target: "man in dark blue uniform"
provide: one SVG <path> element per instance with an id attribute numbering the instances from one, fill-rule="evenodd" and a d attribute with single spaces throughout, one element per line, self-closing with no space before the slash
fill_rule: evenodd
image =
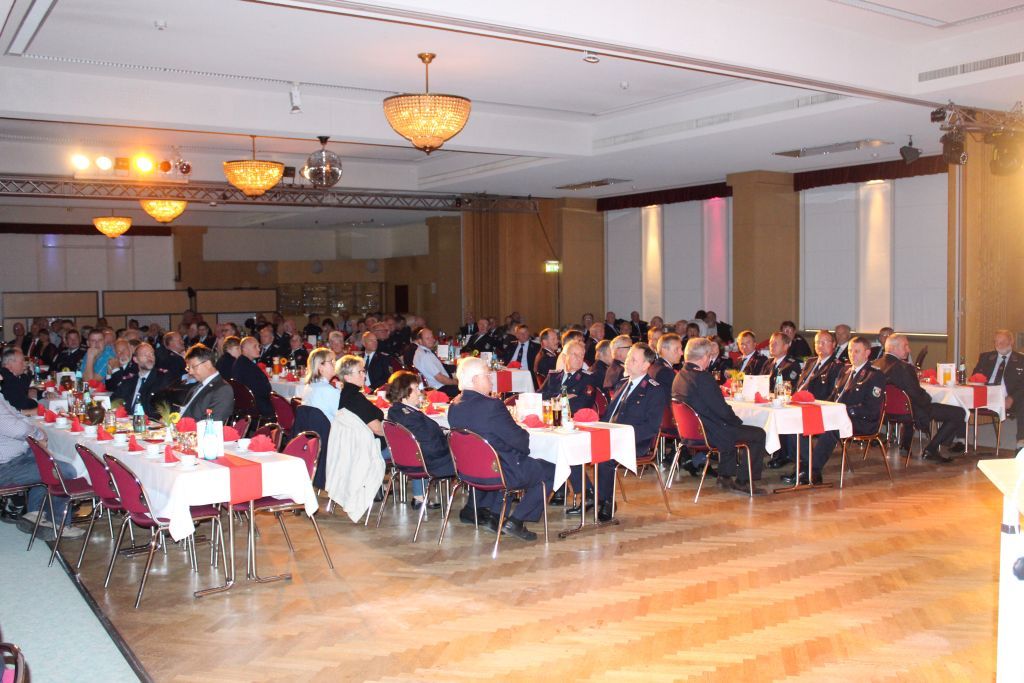
<path id="1" fill-rule="evenodd" d="M 765 432 L 762 428 L 745 425 L 726 402 L 716 381 L 705 371 L 711 359 L 713 341 L 698 337 L 688 340 L 684 353 L 685 363 L 675 379 L 671 389 L 671 397 L 690 406 L 702 420 L 708 442 L 719 451 L 718 485 L 726 490 L 745 495 L 749 493 L 746 462 L 738 462 L 736 444 L 741 442 L 749 445 L 751 473 L 755 481 L 760 480 L 765 453 Z M 754 487 L 754 495 L 766 495 L 766 490 Z"/>
<path id="2" fill-rule="evenodd" d="M 255 404 L 261 416 L 269 418 L 275 417 L 275 412 L 270 400 L 271 385 L 267 376 L 263 370 L 259 368 L 256 362 L 260 353 L 260 344 L 254 337 L 244 337 L 241 342 L 241 354 L 236 360 L 232 370 L 232 379 L 248 387 L 252 393 L 255 400 Z"/>
<path id="3" fill-rule="evenodd" d="M 794 386 L 794 391 L 808 391 L 813 394 L 816 400 L 828 400 L 835 389 L 836 383 L 839 377 L 845 370 L 844 365 L 837 360 L 834 353 L 835 347 L 835 337 L 827 330 L 820 330 L 815 336 L 814 342 L 816 357 L 807 360 L 798 381 Z"/>
<path id="4" fill-rule="evenodd" d="M 595 392 L 600 390 L 595 386 L 595 378 L 589 373 L 582 370 L 585 351 L 585 345 L 580 340 L 572 340 L 563 347 L 564 370 L 550 372 L 541 389 L 542 399 L 556 399 L 560 397 L 564 387 L 569 399 L 570 410 L 574 414 L 579 410 L 585 408 L 593 408 Z"/>
<path id="5" fill-rule="evenodd" d="M 751 330 L 743 330 L 738 335 L 736 341 L 742 355 L 734 364 L 738 372 L 742 372 L 746 375 L 756 375 L 763 374 L 762 369 L 767 361 L 756 349 L 756 337 Z"/>
<path id="6" fill-rule="evenodd" d="M 533 368 L 532 368 L 535 378 L 538 383 L 543 383 L 546 379 L 549 372 L 555 370 L 557 361 L 559 339 L 557 331 L 551 328 L 544 328 L 541 332 L 539 337 L 541 346 L 540 351 L 536 354 Z"/>
<path id="7" fill-rule="evenodd" d="M 669 387 L 658 383 L 647 374 L 651 365 L 657 358 L 655 353 L 647 344 L 637 343 L 628 350 L 624 365 L 624 377 L 614 389 L 611 399 L 602 418 L 605 422 L 631 425 L 634 430 L 636 454 L 640 456 L 646 454 L 659 432 L 663 414 L 669 403 Z M 601 521 L 612 520 L 612 499 L 617 461 L 609 460 L 598 465 L 598 487 L 597 496 L 600 504 L 598 516 Z"/>
<path id="8" fill-rule="evenodd" d="M 680 336 L 674 332 L 665 334 L 659 338 L 657 346 L 658 356 L 647 372 L 662 386 L 671 387 L 676 373 L 675 366 L 680 363 L 682 356 L 682 341 Z"/>
<path id="9" fill-rule="evenodd" d="M 78 370 L 81 363 L 85 356 L 86 350 L 81 344 L 81 333 L 77 330 L 73 329 L 66 332 L 64 344 L 51 365 L 51 368 L 58 372 L 67 371 L 74 371 Z"/>
<path id="10" fill-rule="evenodd" d="M 800 377 L 800 364 L 794 357 L 789 354 L 790 340 L 786 335 L 780 332 L 774 332 L 769 339 L 769 353 L 771 357 L 768 362 L 763 368 L 760 374 L 769 375 L 770 379 L 770 386 L 775 389 L 780 379 L 784 382 L 790 382 L 792 388 L 796 386 Z"/>
<path id="11" fill-rule="evenodd" d="M 379 349 L 378 339 L 374 332 L 368 331 L 362 334 L 361 338 L 363 345 L 363 355 L 366 372 L 365 377 L 365 385 L 373 391 L 387 383 L 389 376 L 393 373 L 392 362 L 393 356 Z"/>
<path id="12" fill-rule="evenodd" d="M 624 362 L 632 345 L 632 339 L 627 335 L 619 335 L 611 339 L 612 362 L 610 363 L 605 375 L 602 386 L 606 392 L 610 392 L 617 387 L 623 376 L 624 372 Z"/>
<path id="13" fill-rule="evenodd" d="M 134 351 L 134 362 L 125 371 L 112 394 L 112 399 L 120 399 L 129 414 L 133 414 L 136 405 L 141 404 L 146 415 L 154 419 L 160 417 L 153 403 L 154 394 L 164 389 L 178 379 L 172 376 L 166 368 L 156 367 L 156 358 L 154 348 L 148 343 L 141 343 Z"/>
<path id="14" fill-rule="evenodd" d="M 855 435 L 872 434 L 878 430 L 880 416 L 884 408 L 885 396 L 885 376 L 868 362 L 871 352 L 870 342 L 861 337 L 853 337 L 848 344 L 849 365 L 837 363 L 844 370 L 828 400 L 845 404 Z M 810 482 L 817 484 L 822 483 L 822 471 L 839 440 L 839 431 L 828 431 L 816 437 L 814 445 Z M 808 484 L 807 464 L 803 463 L 803 472 L 794 472 L 782 477 L 783 484 L 796 484 L 798 473 L 800 483 Z M 818 339 L 822 333 L 816 334 L 816 348 Z"/>
<path id="15" fill-rule="evenodd" d="M 537 534 L 526 528 L 525 522 L 534 522 L 540 519 L 545 503 L 545 492 L 551 494 L 554 476 L 554 464 L 529 457 L 529 434 L 515 422 L 501 400 L 488 396 L 492 390 L 489 367 L 482 359 L 470 357 L 460 361 L 457 372 L 461 392 L 453 401 L 447 415 L 451 429 L 467 429 L 486 439 L 498 454 L 507 486 L 526 490 L 500 530 L 498 524 L 503 499 L 497 493 L 477 494 L 478 508 L 489 508 L 491 513 L 487 525 L 491 531 L 505 533 L 527 541 L 536 540 Z"/>

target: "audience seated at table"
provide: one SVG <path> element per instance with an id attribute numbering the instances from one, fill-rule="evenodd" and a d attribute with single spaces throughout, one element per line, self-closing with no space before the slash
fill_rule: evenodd
<path id="1" fill-rule="evenodd" d="M 57 354 L 52 365 L 55 370 L 59 372 L 68 371 L 76 372 L 85 356 L 86 350 L 81 344 L 81 336 L 79 331 L 75 329 L 71 329 L 64 334 L 64 341 L 60 350 Z"/>
<path id="2" fill-rule="evenodd" d="M 852 424 L 854 435 L 868 435 L 876 433 L 885 401 L 885 376 L 870 363 L 870 343 L 867 339 L 855 336 L 850 339 L 848 347 L 849 364 L 837 363 L 832 364 L 843 370 L 827 400 L 845 404 L 847 412 Z M 806 461 L 801 464 L 801 473 L 793 472 L 782 477 L 783 484 L 823 483 L 822 471 L 840 439 L 838 430 L 831 430 L 817 436 L 813 445 L 811 469 Z M 807 437 L 799 437 L 804 442 L 800 447 L 805 459 L 810 450 Z M 816 347 L 820 339 L 831 339 L 828 331 L 820 331 L 816 336 Z"/>
<path id="3" fill-rule="evenodd" d="M 838 378 L 845 371 L 844 364 L 835 357 L 835 339 L 832 333 L 824 329 L 819 331 L 815 334 L 814 343 L 816 356 L 808 359 L 805 363 L 798 382 L 794 386 L 794 393 L 798 391 L 808 391 L 818 400 L 828 400 L 835 388 Z"/>
<path id="4" fill-rule="evenodd" d="M 596 379 L 591 373 L 583 371 L 583 361 L 585 353 L 585 345 L 580 339 L 573 339 L 563 347 L 564 369 L 550 372 L 541 388 L 542 399 L 555 399 L 560 397 L 564 389 L 569 399 L 570 412 L 574 413 L 584 408 L 593 408 L 596 392 L 601 390 Z"/>
<path id="5" fill-rule="evenodd" d="M 335 414 L 339 408 L 341 392 L 331 381 L 336 375 L 335 361 L 336 357 L 333 351 L 325 347 L 320 347 L 313 350 L 310 354 L 300 394 L 303 405 L 314 407 L 321 411 L 328 421 L 333 421 Z"/>
<path id="6" fill-rule="evenodd" d="M 811 349 L 804 338 L 796 332 L 796 324 L 790 320 L 785 320 L 780 325 L 778 332 L 780 332 L 790 339 L 789 355 L 801 360 L 812 355 Z"/>
<path id="7" fill-rule="evenodd" d="M 480 523 L 494 533 L 502 532 L 527 541 L 534 541 L 538 535 L 526 527 L 526 522 L 534 522 L 540 519 L 545 503 L 545 492 L 550 496 L 554 477 L 554 464 L 529 457 L 529 434 L 515 422 L 501 400 L 489 397 L 493 389 L 488 365 L 481 358 L 467 357 L 459 362 L 457 372 L 458 381 L 461 392 L 452 403 L 448 413 L 449 423 L 452 429 L 467 429 L 486 439 L 498 454 L 507 487 L 526 490 L 519 503 L 511 507 L 503 527 L 499 530 L 498 525 L 502 508 L 502 496 L 497 492 L 485 493 L 477 492 L 477 505 L 481 512 Z M 460 519 L 467 521 L 461 513 Z"/>
<path id="8" fill-rule="evenodd" d="M 167 370 L 171 377 L 176 380 L 185 378 L 186 373 L 185 364 L 185 355 L 186 347 L 182 335 L 174 330 L 163 335 L 163 349 L 156 349 L 157 366 Z"/>
<path id="9" fill-rule="evenodd" d="M 234 393 L 230 385 L 218 373 L 213 361 L 214 355 L 213 350 L 200 344 L 189 348 L 185 355 L 187 373 L 197 380 L 188 394 L 180 412 L 181 417 L 191 417 L 197 421 L 206 419 L 209 411 L 211 419 L 226 423 L 230 421 L 234 411 Z"/>
<path id="10" fill-rule="evenodd" d="M 925 447 L 922 457 L 948 464 L 954 460 L 940 452 L 940 446 L 950 446 L 955 435 L 964 428 L 966 413 L 963 408 L 931 402 L 931 397 L 921 386 L 916 370 L 910 358 L 910 346 L 908 338 L 902 334 L 892 334 L 886 341 L 885 354 L 873 363 L 885 375 L 887 384 L 892 385 L 904 391 L 911 401 L 916 427 L 927 433 L 931 428 L 930 424 L 933 420 L 939 422 L 939 428 Z M 915 430 L 908 425 L 901 431 L 900 446 L 901 452 L 909 454 Z M 963 450 L 963 444 L 959 444 L 959 450 Z"/>
<path id="11" fill-rule="evenodd" d="M 588 366 L 593 366 L 595 362 L 596 351 L 596 347 L 599 342 L 605 339 L 605 328 L 603 323 L 597 322 L 590 322 L 585 328 L 585 339 L 586 345 L 585 362 Z M 593 316 L 588 314 L 592 320 Z"/>
<path id="12" fill-rule="evenodd" d="M 779 332 L 773 332 L 769 339 L 769 360 L 761 369 L 760 374 L 770 376 L 770 388 L 778 393 L 779 382 L 789 382 L 791 390 L 798 383 L 801 370 L 800 364 L 789 352 L 791 341 L 785 333 Z"/>
<path id="13" fill-rule="evenodd" d="M 37 406 L 35 390 L 31 388 L 32 378 L 28 372 L 25 356 L 19 345 L 13 344 L 4 348 L 0 357 L 0 391 L 7 402 L 17 410 L 34 410 Z"/>
<path id="14" fill-rule="evenodd" d="M 539 337 L 540 349 L 536 355 L 532 369 L 537 382 L 542 384 L 547 377 L 548 373 L 556 369 L 559 349 L 559 336 L 557 330 L 550 328 L 545 328 L 540 331 Z"/>
<path id="15" fill-rule="evenodd" d="M 304 339 L 296 333 L 288 338 L 288 352 L 285 357 L 291 367 L 293 364 L 296 369 L 300 370 L 306 366 L 308 361 L 309 352 L 305 347 Z"/>
<path id="16" fill-rule="evenodd" d="M 1017 449 L 1024 448 L 1024 384 L 1024 355 L 1014 350 L 1012 333 L 1004 328 L 996 331 L 993 340 L 994 350 L 981 353 L 972 373 L 986 376 L 986 383 L 992 385 L 1002 384 L 1006 391 L 1005 404 L 1008 418 L 1014 418 L 1016 423 Z"/>
<path id="17" fill-rule="evenodd" d="M 336 374 L 341 380 L 340 394 L 337 409 L 347 409 L 364 422 L 378 439 L 383 457 L 387 460 L 391 457 L 384 437 L 383 426 L 384 413 L 381 408 L 377 407 L 363 391 L 365 372 L 364 359 L 354 355 L 345 355 L 336 361 Z"/>
<path id="18" fill-rule="evenodd" d="M 28 356 L 35 359 L 42 364 L 49 367 L 53 365 L 58 353 L 57 346 L 52 343 L 50 333 L 47 329 L 43 328 L 38 331 L 35 339 L 29 348 Z"/>
<path id="19" fill-rule="evenodd" d="M 115 356 L 114 360 L 108 365 L 108 374 L 105 381 L 105 387 L 107 391 L 114 392 L 123 379 L 126 373 L 138 370 L 133 360 L 134 349 L 131 343 L 125 339 L 119 339 L 114 343 Z"/>
<path id="20" fill-rule="evenodd" d="M 590 372 L 594 376 L 596 385 L 607 395 L 607 389 L 604 385 L 604 379 L 609 369 L 613 359 L 612 349 L 610 340 L 604 339 L 595 344 L 594 349 L 594 361 L 590 368 Z"/>
<path id="21" fill-rule="evenodd" d="M 619 383 L 624 373 L 624 362 L 629 351 L 632 345 L 632 339 L 627 335 L 619 335 L 611 339 L 611 344 L 612 360 L 606 372 L 602 385 L 606 392 L 611 392 L 615 386 Z"/>
<path id="22" fill-rule="evenodd" d="M 247 336 L 241 340 L 240 345 L 241 354 L 235 361 L 232 371 L 232 379 L 249 388 L 253 395 L 257 410 L 263 418 L 275 418 L 275 412 L 270 400 L 271 385 L 266 373 L 257 364 L 260 352 L 259 342 L 253 337 Z"/>
<path id="23" fill-rule="evenodd" d="M 725 350 L 724 345 L 721 340 L 715 337 L 707 337 L 713 342 L 712 351 L 713 356 L 706 371 L 712 375 L 719 384 L 723 384 L 728 378 L 727 372 L 733 369 L 733 364 Z"/>
<path id="24" fill-rule="evenodd" d="M 751 471 L 755 482 L 761 478 L 765 449 L 766 434 L 762 428 L 745 425 L 725 401 L 719 386 L 706 371 L 711 358 L 713 341 L 698 337 L 687 341 L 684 351 L 684 366 L 676 376 L 671 391 L 672 398 L 685 403 L 691 407 L 702 420 L 708 442 L 720 452 L 717 481 L 720 487 L 738 494 L 749 494 L 749 486 L 745 456 L 737 457 L 736 443 L 746 443 L 749 447 Z M 754 487 L 754 495 L 762 495 L 766 493 L 762 488 Z"/>
<path id="25" fill-rule="evenodd" d="M 422 375 L 424 382 L 428 388 L 442 391 L 450 397 L 454 397 L 458 392 L 458 382 L 451 376 L 435 352 L 436 342 L 432 329 L 423 326 L 415 336 L 416 348 L 413 364 L 417 371 Z"/>
<path id="26" fill-rule="evenodd" d="M 756 347 L 757 343 L 756 337 L 751 330 L 743 330 L 737 336 L 736 340 L 741 356 L 734 364 L 737 371 L 748 375 L 759 375 L 767 361 L 766 357 L 759 353 Z"/>
<path id="27" fill-rule="evenodd" d="M 523 323 L 517 323 L 514 328 L 514 341 L 507 345 L 501 357 L 502 362 L 507 365 L 516 361 L 523 370 L 532 371 L 538 354 L 540 350 L 540 344 L 532 339 L 529 326 Z"/>
<path id="28" fill-rule="evenodd" d="M 267 321 L 257 326 L 259 353 L 255 361 L 270 367 L 273 363 L 275 357 L 281 357 L 287 355 L 287 349 L 281 347 L 275 333 L 273 325 Z"/>
<path id="29" fill-rule="evenodd" d="M 148 343 L 142 343 L 134 350 L 133 363 L 124 372 L 113 391 L 111 398 L 121 400 L 127 412 L 133 415 L 136 405 L 141 404 L 146 415 L 155 420 L 160 416 L 153 396 L 177 381 L 167 369 L 157 367 L 154 348 Z"/>
<path id="30" fill-rule="evenodd" d="M 87 347 L 85 359 L 80 368 L 84 380 L 103 380 L 107 377 L 109 364 L 115 357 L 113 331 L 109 328 L 95 328 L 89 332 L 87 339 Z"/>
<path id="31" fill-rule="evenodd" d="M 366 373 L 364 386 L 374 391 L 386 384 L 390 375 L 393 371 L 392 364 L 392 355 L 383 351 L 379 350 L 376 332 L 364 332 L 362 336 L 364 361 Z"/>
<path id="32" fill-rule="evenodd" d="M 673 332 L 661 335 L 657 347 L 651 347 L 657 349 L 658 356 L 652 364 L 648 372 L 662 386 L 671 387 L 677 372 L 676 368 L 681 361 L 683 348 L 681 337 Z"/>
<path id="33" fill-rule="evenodd" d="M 843 363 L 849 363 L 849 355 L 848 346 L 852 333 L 851 327 L 846 324 L 839 324 L 835 326 L 836 350 L 836 356 L 839 361 Z"/>
<path id="34" fill-rule="evenodd" d="M 876 342 L 872 344 L 870 361 L 873 361 L 878 359 L 884 352 L 885 342 L 890 335 L 894 333 L 894 328 L 886 326 L 881 328 L 878 333 Z"/>
<path id="35" fill-rule="evenodd" d="M 216 362 L 216 368 L 221 376 L 225 379 L 234 379 L 233 371 L 236 360 L 241 354 L 241 339 L 237 336 L 232 335 L 225 338 L 221 343 L 222 351 Z"/>

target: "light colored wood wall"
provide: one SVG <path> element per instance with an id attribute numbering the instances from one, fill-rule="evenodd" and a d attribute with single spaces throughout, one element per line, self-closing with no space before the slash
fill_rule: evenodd
<path id="1" fill-rule="evenodd" d="M 460 216 L 442 216 L 427 219 L 430 250 L 428 255 L 387 259 L 386 306 L 388 310 L 395 310 L 395 286 L 406 285 L 409 289 L 409 311 L 424 317 L 433 328 L 452 335 L 461 323 L 462 276 L 459 268 L 462 249 L 462 237 L 461 220 Z"/>

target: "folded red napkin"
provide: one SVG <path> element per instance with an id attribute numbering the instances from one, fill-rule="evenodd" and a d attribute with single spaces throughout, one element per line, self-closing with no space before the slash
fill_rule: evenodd
<path id="1" fill-rule="evenodd" d="M 128 443 L 127 450 L 131 452 L 140 452 L 145 449 L 138 443 L 135 435 L 131 434 L 128 439 Z"/>
<path id="2" fill-rule="evenodd" d="M 971 375 L 968 381 L 975 383 L 985 383 L 988 381 L 988 377 L 980 373 L 976 373 Z"/>
<path id="3" fill-rule="evenodd" d="M 80 422 L 78 418 L 73 418 L 71 424 L 70 432 L 83 432 L 84 429 Z"/>
<path id="4" fill-rule="evenodd" d="M 265 435 L 261 434 L 252 438 L 249 445 L 249 450 L 256 452 L 269 452 L 275 450 L 275 446 L 272 440 Z"/>
<path id="5" fill-rule="evenodd" d="M 88 380 L 88 384 L 91 389 L 95 391 L 100 391 L 102 392 L 106 390 L 103 381 L 96 379 Z"/>
<path id="6" fill-rule="evenodd" d="M 428 415 L 433 415 L 442 414 L 444 411 L 435 408 L 433 403 L 428 403 L 427 407 L 425 408 L 424 413 Z"/>
<path id="7" fill-rule="evenodd" d="M 754 402 L 760 404 L 769 403 L 768 399 L 763 396 L 760 392 L 755 393 Z"/>
<path id="8" fill-rule="evenodd" d="M 802 403 L 814 403 L 816 399 L 810 392 L 806 391 L 799 391 L 791 396 L 793 402 Z"/>
<path id="9" fill-rule="evenodd" d="M 573 420 L 578 423 L 594 422 L 598 420 L 598 416 L 595 410 L 588 408 L 584 408 L 577 411 L 573 416 Z"/>
<path id="10" fill-rule="evenodd" d="M 168 444 L 165 448 L 164 455 L 164 461 L 167 463 L 174 463 L 178 462 L 178 458 L 174 454 L 172 445 Z"/>
<path id="11" fill-rule="evenodd" d="M 41 404 L 40 403 L 37 407 L 37 416 L 45 416 L 46 411 L 47 409 Z"/>
<path id="12" fill-rule="evenodd" d="M 720 390 L 723 396 L 723 397 L 728 398 L 730 397 L 730 389 L 724 385 L 722 385 L 721 387 L 720 385 Z"/>
<path id="13" fill-rule="evenodd" d="M 522 421 L 525 426 L 532 428 L 542 428 L 546 427 L 545 423 L 538 417 L 533 414 L 529 414 Z"/>
<path id="14" fill-rule="evenodd" d="M 293 373 L 289 373 L 285 375 L 284 375 L 283 379 L 286 381 L 293 382 L 297 382 L 299 378 L 298 377 L 298 376 Z"/>
<path id="15" fill-rule="evenodd" d="M 55 423 L 57 416 L 53 411 L 46 409 L 44 413 L 44 419 L 46 423 Z"/>
<path id="16" fill-rule="evenodd" d="M 237 430 L 230 426 L 223 426 L 223 441 L 228 442 L 237 441 L 240 437 L 240 436 Z"/>
<path id="17" fill-rule="evenodd" d="M 97 432 L 97 441 L 111 441 L 114 437 L 104 429 L 100 428 Z"/>
<path id="18" fill-rule="evenodd" d="M 196 431 L 197 427 L 195 419 L 188 417 L 184 417 L 180 419 L 176 425 L 176 431 L 180 433 L 190 433 Z"/>
<path id="19" fill-rule="evenodd" d="M 727 389 L 732 387 L 732 378 L 728 378 L 721 386 Z"/>
<path id="20" fill-rule="evenodd" d="M 521 369 L 521 363 L 518 361 L 511 361 L 507 366 L 508 369 Z"/>
<path id="21" fill-rule="evenodd" d="M 937 373 L 935 369 L 926 369 L 921 372 L 921 378 L 930 378 L 934 379 L 937 377 Z"/>
<path id="22" fill-rule="evenodd" d="M 129 414 L 123 404 L 117 407 L 115 411 L 115 417 L 120 418 L 128 418 Z"/>
<path id="23" fill-rule="evenodd" d="M 377 395 L 373 402 L 375 406 L 383 410 L 390 407 L 390 403 L 383 398 Z"/>
<path id="24" fill-rule="evenodd" d="M 56 387 L 56 382 L 52 380 L 48 380 L 43 383 L 43 387 L 47 389 L 52 389 Z"/>
<path id="25" fill-rule="evenodd" d="M 449 397 L 443 391 L 433 390 L 427 393 L 427 400 L 431 403 L 449 403 Z"/>

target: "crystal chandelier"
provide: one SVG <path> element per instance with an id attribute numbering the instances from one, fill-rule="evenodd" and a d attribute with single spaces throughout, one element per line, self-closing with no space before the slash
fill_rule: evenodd
<path id="1" fill-rule="evenodd" d="M 223 163 L 224 172 L 228 182 L 250 197 L 260 196 L 279 183 L 283 175 L 284 164 L 276 162 L 256 159 L 255 136 L 252 136 L 252 159 L 227 161 Z"/>
<path id="2" fill-rule="evenodd" d="M 303 177 L 307 179 L 314 187 L 326 189 L 336 184 L 342 176 L 342 166 L 340 158 L 334 153 L 326 149 L 326 145 L 329 140 L 329 136 L 319 136 L 318 138 L 323 148 L 311 154 L 301 172 Z"/>
<path id="3" fill-rule="evenodd" d="M 181 200 L 140 200 L 140 204 L 144 211 L 160 223 L 170 223 L 184 211 L 188 202 Z"/>
<path id="4" fill-rule="evenodd" d="M 112 239 L 119 237 L 127 231 L 132 225 L 132 220 L 130 217 L 110 216 L 93 218 L 93 223 L 97 230 L 104 235 Z"/>
<path id="5" fill-rule="evenodd" d="M 461 131 L 468 120 L 471 109 L 471 100 L 459 96 L 429 93 L 429 65 L 437 55 L 430 53 L 421 53 L 417 55 L 426 67 L 425 92 L 421 94 L 402 94 L 389 97 L 383 100 L 383 109 L 388 122 L 397 133 L 411 141 L 413 145 L 428 154 L 438 148 Z"/>

